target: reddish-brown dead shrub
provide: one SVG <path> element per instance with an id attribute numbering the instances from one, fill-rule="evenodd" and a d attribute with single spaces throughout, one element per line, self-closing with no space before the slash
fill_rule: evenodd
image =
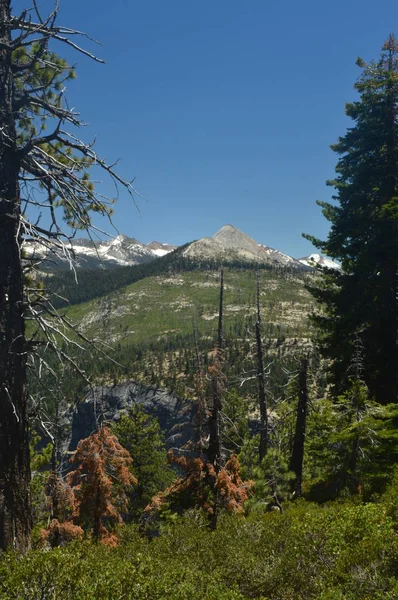
<path id="1" fill-rule="evenodd" d="M 48 543 L 53 548 L 59 546 L 64 546 L 65 544 L 74 540 L 81 540 L 84 534 L 83 529 L 79 526 L 75 525 L 70 521 L 62 522 L 60 523 L 57 519 L 53 519 L 50 523 L 49 528 L 40 530 L 40 538 L 42 543 Z"/>

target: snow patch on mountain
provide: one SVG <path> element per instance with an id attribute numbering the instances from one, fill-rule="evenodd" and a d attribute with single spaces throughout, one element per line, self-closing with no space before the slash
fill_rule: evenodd
<path id="1" fill-rule="evenodd" d="M 95 241 L 84 239 L 75 239 L 71 244 L 64 247 L 55 245 L 47 247 L 36 242 L 26 242 L 23 247 L 26 257 L 44 260 L 45 267 L 47 263 L 50 268 L 68 268 L 68 263 L 65 255 L 73 255 L 77 267 L 88 268 L 124 266 L 129 266 L 149 262 L 174 250 L 176 246 L 154 242 L 146 245 L 133 238 L 121 235 L 106 241 Z"/>
<path id="2" fill-rule="evenodd" d="M 308 256 L 298 259 L 300 263 L 306 266 L 313 267 L 319 266 L 324 267 L 331 269 L 341 269 L 341 265 L 337 262 L 327 257 L 325 257 L 317 253 L 314 253 Z"/>

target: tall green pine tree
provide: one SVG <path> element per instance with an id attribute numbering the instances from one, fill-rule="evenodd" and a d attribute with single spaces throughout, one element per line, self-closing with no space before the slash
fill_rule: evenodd
<path id="1" fill-rule="evenodd" d="M 312 289 L 313 295 L 327 307 L 324 313 L 313 318 L 321 331 L 321 344 L 325 354 L 332 359 L 332 370 L 337 392 L 342 392 L 349 378 L 349 366 L 354 350 L 356 336 L 360 335 L 364 351 L 364 377 L 371 394 L 380 403 L 398 402 L 397 294 L 398 285 L 398 41 L 391 34 L 383 46 L 380 61 L 367 64 L 361 59 L 356 62 L 363 72 L 355 86 L 360 99 L 346 105 L 346 114 L 355 122 L 332 148 L 339 155 L 335 179 L 327 182 L 337 191 L 333 198 L 337 203 L 318 202 L 331 225 L 328 239 L 323 242 L 311 236 L 305 236 L 330 257 L 341 262 L 342 271 L 324 269 L 321 281 Z"/>

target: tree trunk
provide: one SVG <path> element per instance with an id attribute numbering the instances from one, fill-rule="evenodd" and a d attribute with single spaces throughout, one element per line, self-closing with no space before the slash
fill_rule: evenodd
<path id="1" fill-rule="evenodd" d="M 209 425 L 210 426 L 208 455 L 209 461 L 213 463 L 217 474 L 221 466 L 222 454 L 222 450 L 220 424 L 220 413 L 222 409 L 222 391 L 221 368 L 221 357 L 223 334 L 223 269 L 220 277 L 220 291 L 219 314 L 218 337 L 215 362 L 212 373 L 211 384 L 211 392 L 213 405 Z"/>
<path id="2" fill-rule="evenodd" d="M 196 418 L 198 434 L 198 449 L 200 458 L 204 458 L 204 427 L 206 420 L 207 409 L 205 396 L 204 393 L 204 376 L 201 358 L 199 350 L 196 323 L 194 320 L 193 325 L 193 332 L 196 360 L 196 385 L 195 385 L 197 397 L 197 414 Z"/>
<path id="3" fill-rule="evenodd" d="M 10 40 L 9 24 L 10 16 L 10 0 L 0 0 L 0 412 L 0 549 L 28 550 L 30 543 L 31 519 L 29 486 L 30 480 L 29 451 L 26 406 L 27 402 L 26 385 L 26 354 L 25 327 L 23 311 L 23 278 L 20 253 L 20 198 L 18 182 L 19 164 L 16 145 L 16 133 L 12 106 L 13 96 L 13 78 L 11 68 L 11 51 L 6 47 Z"/>
<path id="4" fill-rule="evenodd" d="M 207 453 L 208 459 L 214 466 L 217 476 L 223 466 L 222 451 L 221 426 L 220 422 L 222 407 L 222 401 L 223 385 L 221 369 L 222 358 L 221 354 L 223 339 L 223 293 L 224 289 L 223 276 L 223 270 L 221 270 L 220 281 L 219 318 L 218 329 L 218 339 L 217 343 L 215 363 L 213 367 L 211 382 L 211 391 L 213 403 L 212 411 L 209 423 L 209 445 Z M 210 526 L 212 530 L 216 530 L 218 515 L 218 507 L 219 501 L 217 489 L 213 492 L 215 496 L 213 508 L 213 512 Z"/>
<path id="5" fill-rule="evenodd" d="M 259 462 L 261 463 L 267 452 L 268 444 L 268 422 L 267 405 L 265 389 L 265 382 L 264 365 L 261 332 L 260 292 L 259 274 L 257 272 L 257 312 L 256 333 L 257 355 L 257 367 L 258 389 L 259 397 L 260 419 L 260 433 L 259 456 Z"/>
<path id="6" fill-rule="evenodd" d="M 301 363 L 299 375 L 299 394 L 295 433 L 293 447 L 289 465 L 289 470 L 295 473 L 296 477 L 292 484 L 292 490 L 296 497 L 300 497 L 302 493 L 303 463 L 304 459 L 304 450 L 306 430 L 306 424 L 308 400 L 307 379 L 308 359 L 303 359 Z"/>

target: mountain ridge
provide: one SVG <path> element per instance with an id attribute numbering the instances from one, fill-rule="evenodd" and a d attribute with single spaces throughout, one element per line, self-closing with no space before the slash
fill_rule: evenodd
<path id="1" fill-rule="evenodd" d="M 113 268 L 121 266 L 132 266 L 150 262 L 166 255 L 179 247 L 174 245 L 157 241 L 146 244 L 122 234 L 117 236 L 105 241 L 97 241 L 80 238 L 74 240 L 68 245 L 46 243 L 46 245 L 30 241 L 24 242 L 23 249 L 26 257 L 31 260 L 39 260 L 45 270 L 65 270 L 71 268 L 67 256 L 71 257 L 77 268 Z M 338 264 L 328 258 L 314 253 L 307 257 L 296 259 L 283 252 L 260 243 L 230 223 L 221 227 L 212 237 L 204 237 L 186 244 L 183 253 L 184 257 L 195 260 L 212 260 L 228 263 L 236 261 L 240 262 L 255 263 L 273 266 L 283 266 L 301 268 L 313 268 L 319 265 L 331 268 L 341 268 Z"/>
<path id="2" fill-rule="evenodd" d="M 24 242 L 23 249 L 27 257 L 42 260 L 45 269 L 69 269 L 70 264 L 66 258 L 64 248 L 72 257 L 76 268 L 112 268 L 120 266 L 131 266 L 146 263 L 165 255 L 178 247 L 173 245 L 155 241 L 145 244 L 135 239 L 119 233 L 117 236 L 106 241 L 97 241 L 80 238 L 74 240 L 70 245 L 60 248 L 55 245 L 48 247 L 35 242 Z"/>

